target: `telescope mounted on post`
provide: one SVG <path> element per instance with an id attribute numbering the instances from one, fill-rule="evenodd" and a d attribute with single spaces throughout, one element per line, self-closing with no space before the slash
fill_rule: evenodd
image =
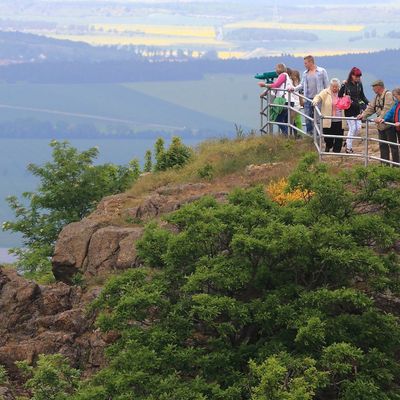
<path id="1" fill-rule="evenodd" d="M 255 75 L 254 78 L 260 80 L 264 80 L 266 84 L 269 84 L 273 83 L 274 79 L 275 79 L 279 76 L 278 75 L 275 71 L 270 71 L 272 72 L 266 72 L 258 74 Z"/>

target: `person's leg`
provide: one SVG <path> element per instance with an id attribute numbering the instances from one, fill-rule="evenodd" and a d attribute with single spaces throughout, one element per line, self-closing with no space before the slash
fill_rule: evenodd
<path id="1" fill-rule="evenodd" d="M 346 151 L 348 151 L 352 150 L 352 141 L 353 143 L 352 137 L 354 136 L 355 132 L 355 121 L 351 120 L 347 120 L 348 128 L 349 128 L 347 136 L 346 145 Z"/>
<path id="2" fill-rule="evenodd" d="M 346 142 L 346 151 L 348 151 L 352 152 L 353 143 L 353 139 L 351 138 L 358 136 L 360 132 L 362 125 L 362 121 L 360 120 L 348 120 L 348 128 L 349 126 L 348 138 Z"/>
<path id="3" fill-rule="evenodd" d="M 390 148 L 392 157 L 392 161 L 399 163 L 399 147 L 396 145 L 398 144 L 397 133 L 394 127 L 391 127 L 384 131 L 388 133 L 386 135 L 388 139 L 387 140 L 394 143 L 394 145 L 390 145 Z"/>
<path id="4" fill-rule="evenodd" d="M 314 109 L 312 103 L 308 101 L 305 101 L 304 106 L 304 110 L 306 115 L 312 118 L 314 117 Z M 306 130 L 308 134 L 313 134 L 313 121 L 306 118 Z"/>
<path id="5" fill-rule="evenodd" d="M 325 151 L 328 152 L 332 149 L 333 145 L 333 138 L 324 136 L 324 140 L 326 145 L 325 147 Z M 326 135 L 332 135 L 332 128 L 323 128 L 323 134 Z"/>
<path id="6" fill-rule="evenodd" d="M 389 150 L 389 146 L 387 143 L 383 143 L 379 142 L 380 154 L 380 158 L 383 159 L 388 160 L 390 159 Z M 382 140 L 388 141 L 389 139 L 388 140 L 387 130 L 378 130 L 379 135 L 379 139 Z"/>
<path id="7" fill-rule="evenodd" d="M 282 112 L 277 116 L 276 121 L 277 122 L 287 123 L 288 121 L 288 112 L 286 108 L 284 108 Z M 284 125 L 279 125 L 279 128 L 282 133 L 286 136 L 288 136 L 288 126 Z"/>
<path id="8" fill-rule="evenodd" d="M 337 135 L 343 136 L 343 132 L 342 123 L 341 121 L 337 122 L 332 122 L 332 134 Z M 341 151 L 343 140 L 342 138 L 335 138 L 333 141 L 333 152 L 338 153 L 342 152 Z"/>

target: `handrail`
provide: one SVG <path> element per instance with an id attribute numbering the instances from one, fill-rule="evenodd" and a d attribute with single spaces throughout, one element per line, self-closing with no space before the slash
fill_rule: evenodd
<path id="1" fill-rule="evenodd" d="M 338 157 L 343 157 L 362 158 L 366 166 L 372 161 L 379 161 L 382 163 L 395 166 L 400 166 L 400 162 L 396 162 L 378 157 L 370 153 L 370 145 L 373 143 L 384 144 L 392 147 L 397 145 L 400 153 L 400 143 L 388 141 L 370 136 L 370 125 L 376 123 L 370 119 L 365 119 L 365 136 L 352 136 L 352 140 L 364 142 L 364 147 L 362 152 L 354 153 L 340 153 L 326 152 L 322 150 L 324 138 L 340 138 L 345 140 L 347 136 L 341 135 L 332 135 L 324 134 L 323 129 L 323 121 L 327 119 L 332 120 L 350 121 L 351 120 L 360 120 L 356 117 L 330 116 L 323 116 L 318 106 L 313 105 L 314 111 L 314 117 L 312 118 L 300 109 L 295 108 L 293 105 L 292 96 L 296 96 L 312 104 L 312 100 L 301 94 L 288 89 L 272 89 L 268 88 L 261 97 L 261 109 L 260 113 L 261 119 L 261 125 L 260 130 L 261 134 L 269 134 L 273 133 L 273 125 L 281 126 L 285 126 L 293 132 L 307 136 L 311 136 L 306 131 L 296 126 L 292 123 L 292 113 L 299 114 L 306 120 L 311 121 L 313 128 L 313 139 L 314 145 L 319 155 L 321 161 L 323 156 Z M 283 122 L 271 121 L 271 107 L 277 107 L 288 110 L 288 122 Z M 272 92 L 287 93 L 286 104 L 274 104 L 273 101 L 276 97 Z M 396 124 L 388 122 L 383 123 L 389 126 L 396 126 Z"/>

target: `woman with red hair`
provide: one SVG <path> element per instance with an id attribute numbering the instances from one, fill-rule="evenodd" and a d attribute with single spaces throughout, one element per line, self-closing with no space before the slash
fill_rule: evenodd
<path id="1" fill-rule="evenodd" d="M 349 109 L 345 110 L 345 116 L 355 118 L 347 121 L 349 131 L 348 132 L 348 137 L 346 141 L 346 153 L 353 153 L 352 142 L 353 144 L 353 137 L 358 135 L 361 129 L 362 122 L 356 118 L 365 108 L 369 102 L 364 93 L 363 87 L 361 80 L 362 73 L 360 69 L 356 67 L 353 67 L 350 72 L 347 81 L 344 81 L 339 92 L 338 96 L 342 97 L 345 95 L 349 95 L 351 99 L 351 105 Z"/>

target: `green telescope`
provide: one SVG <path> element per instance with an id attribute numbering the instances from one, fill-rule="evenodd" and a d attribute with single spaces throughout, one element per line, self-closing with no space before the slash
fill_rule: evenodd
<path id="1" fill-rule="evenodd" d="M 265 80 L 265 82 L 269 84 L 274 82 L 272 81 L 278 77 L 278 74 L 274 71 L 271 72 L 266 72 L 258 74 L 256 74 L 254 78 L 257 79 L 261 80 Z"/>

